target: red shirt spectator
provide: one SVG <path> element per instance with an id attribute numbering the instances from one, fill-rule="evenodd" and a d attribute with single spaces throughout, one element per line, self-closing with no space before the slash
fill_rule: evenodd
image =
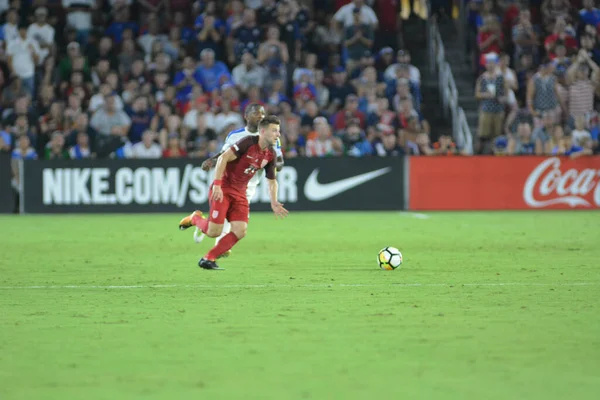
<path id="1" fill-rule="evenodd" d="M 351 120 L 358 119 L 360 124 L 361 129 L 365 129 L 366 121 L 366 117 L 362 112 L 358 110 L 358 97 L 352 94 L 346 97 L 346 107 L 334 114 L 334 118 L 333 125 L 335 132 L 346 128 L 347 125 Z"/>

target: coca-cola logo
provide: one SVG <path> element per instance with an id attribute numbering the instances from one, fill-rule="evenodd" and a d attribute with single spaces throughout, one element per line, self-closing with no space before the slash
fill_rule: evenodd
<path id="1" fill-rule="evenodd" d="M 581 170 L 574 168 L 569 169 L 563 172 L 561 169 L 561 158 L 554 157 L 546 160 L 541 163 L 531 172 L 526 181 L 523 190 L 523 198 L 527 205 L 531 207 L 540 208 L 560 204 L 566 204 L 572 207 L 582 206 L 583 207 L 592 207 L 591 201 L 600 207 L 600 169 L 596 169 L 588 168 Z M 588 196 L 593 190 L 593 200 Z"/>

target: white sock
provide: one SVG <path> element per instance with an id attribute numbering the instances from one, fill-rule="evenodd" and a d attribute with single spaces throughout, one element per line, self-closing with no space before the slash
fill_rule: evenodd
<path id="1" fill-rule="evenodd" d="M 231 224 L 226 220 L 225 220 L 222 232 L 220 236 L 215 239 L 215 245 L 226 235 L 231 231 Z"/>

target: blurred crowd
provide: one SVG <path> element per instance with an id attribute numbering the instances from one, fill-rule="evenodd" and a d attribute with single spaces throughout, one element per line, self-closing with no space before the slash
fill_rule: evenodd
<path id="1" fill-rule="evenodd" d="M 551 0 L 511 1 L 471 0 L 468 15 L 470 52 L 477 75 L 475 95 L 480 102 L 477 151 L 485 154 L 514 155 L 527 154 L 581 156 L 600 152 L 598 137 L 600 130 L 599 104 L 597 96 L 600 92 L 600 10 L 596 8 L 596 0 Z"/>
<path id="2" fill-rule="evenodd" d="M 401 2 L 394 0 L 93 0 L 0 0 L 0 78 L 1 102 L 0 151 L 11 153 L 14 159 L 145 158 L 208 157 L 218 153 L 228 132 L 244 125 L 244 109 L 249 103 L 263 103 L 267 112 L 281 116 L 282 143 L 285 157 L 374 156 L 453 154 L 460 152 L 448 136 L 432 139 L 429 125 L 421 113 L 421 77 L 408 51 L 400 47 Z M 414 0 L 415 8 L 425 9 L 423 0 Z"/>

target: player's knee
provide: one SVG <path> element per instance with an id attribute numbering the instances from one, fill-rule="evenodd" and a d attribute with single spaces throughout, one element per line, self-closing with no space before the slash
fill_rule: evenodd
<path id="1" fill-rule="evenodd" d="M 231 229 L 234 234 L 238 239 L 242 239 L 246 235 L 247 231 L 247 227 L 236 227 Z"/>
<path id="2" fill-rule="evenodd" d="M 207 236 L 213 238 L 215 238 L 221 235 L 222 231 L 222 226 L 210 226 L 210 224 L 206 233 Z"/>

